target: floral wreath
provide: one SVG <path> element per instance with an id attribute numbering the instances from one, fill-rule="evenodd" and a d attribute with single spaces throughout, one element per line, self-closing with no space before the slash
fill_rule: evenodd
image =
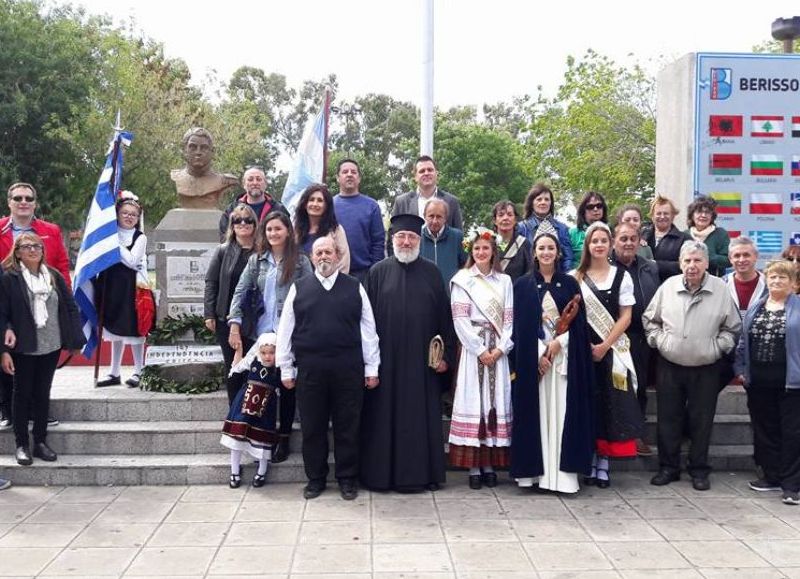
<path id="1" fill-rule="evenodd" d="M 494 241 L 495 245 L 499 245 L 502 241 L 502 237 L 497 233 L 487 228 L 481 226 L 476 228 L 472 228 L 465 236 L 462 242 L 462 247 L 467 253 L 471 253 L 474 243 L 479 240 Z"/>

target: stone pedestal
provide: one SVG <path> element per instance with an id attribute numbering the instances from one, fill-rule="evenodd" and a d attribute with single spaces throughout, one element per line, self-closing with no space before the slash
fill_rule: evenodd
<path id="1" fill-rule="evenodd" d="M 203 315 L 203 298 L 206 272 L 214 251 L 220 243 L 218 225 L 222 212 L 215 209 L 186 209 L 180 208 L 170 210 L 154 230 L 147 253 L 155 256 L 156 279 L 160 297 L 158 312 L 159 319 L 169 315 L 192 314 Z"/>

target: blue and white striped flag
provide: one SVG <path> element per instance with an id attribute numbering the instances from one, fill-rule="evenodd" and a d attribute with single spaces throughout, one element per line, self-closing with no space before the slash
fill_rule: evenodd
<path id="1" fill-rule="evenodd" d="M 324 170 L 325 126 L 328 107 L 327 98 L 318 114 L 307 122 L 297 153 L 294 163 L 290 171 L 283 193 L 281 201 L 292 216 L 302 193 L 309 185 L 324 182 Z"/>
<path id="2" fill-rule="evenodd" d="M 97 333 L 98 317 L 94 302 L 94 287 L 91 280 L 105 270 L 121 261 L 115 205 L 117 194 L 121 187 L 123 164 L 123 147 L 131 144 L 132 134 L 117 130 L 111 142 L 104 168 L 100 176 L 85 224 L 83 238 L 77 260 L 74 275 L 73 291 L 81 315 L 82 329 L 87 342 L 82 352 L 86 358 L 90 359 L 97 345 Z"/>

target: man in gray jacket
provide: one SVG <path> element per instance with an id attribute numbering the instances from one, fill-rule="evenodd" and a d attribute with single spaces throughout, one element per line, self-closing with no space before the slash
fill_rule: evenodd
<path id="1" fill-rule="evenodd" d="M 446 202 L 448 207 L 448 225 L 456 229 L 463 230 L 463 220 L 459 201 L 455 196 L 438 188 L 438 171 L 434 161 L 430 156 L 422 155 L 416 161 L 414 167 L 414 178 L 417 184 L 417 190 L 399 195 L 395 201 L 392 212 L 392 216 L 403 214 L 414 214 L 424 218 L 424 210 L 428 201 L 433 198 L 439 198 Z"/>
<path id="2" fill-rule="evenodd" d="M 679 262 L 683 274 L 670 277 L 659 288 L 643 315 L 643 323 L 649 346 L 659 349 L 662 358 L 659 362 L 657 379 L 659 472 L 650 480 L 653 485 L 664 485 L 680 479 L 680 452 L 684 411 L 688 416 L 691 443 L 687 467 L 695 490 L 701 491 L 710 489 L 708 451 L 720 382 L 721 358 L 734 348 L 741 328 L 741 319 L 724 281 L 708 274 L 708 250 L 703 242 L 687 241 L 681 246 Z"/>

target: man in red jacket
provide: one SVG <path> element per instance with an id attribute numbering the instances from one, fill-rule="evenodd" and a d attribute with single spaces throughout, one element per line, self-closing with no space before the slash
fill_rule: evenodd
<path id="1" fill-rule="evenodd" d="M 67 285 L 71 290 L 71 283 L 69 269 L 69 262 L 60 226 L 35 217 L 34 213 L 36 206 L 37 194 L 35 188 L 27 183 L 19 182 L 11 185 L 8 190 L 8 203 L 11 216 L 0 219 L 0 260 L 5 259 L 11 250 L 14 240 L 22 232 L 32 232 L 42 238 L 45 249 L 45 262 L 50 266 L 58 270 L 65 279 Z"/>
<path id="2" fill-rule="evenodd" d="M 0 218 L 0 261 L 6 258 L 12 249 L 15 237 L 24 232 L 33 232 L 42 239 L 45 250 L 45 263 L 58 270 L 71 290 L 71 283 L 69 269 L 69 262 L 60 226 L 35 217 L 34 212 L 36 207 L 37 193 L 32 184 L 17 182 L 8 187 L 8 203 L 11 216 Z M 0 384 L 0 430 L 10 427 L 10 399 L 11 381 L 7 375 L 3 375 Z M 59 424 L 57 420 L 48 417 L 48 423 L 52 425 Z"/>

